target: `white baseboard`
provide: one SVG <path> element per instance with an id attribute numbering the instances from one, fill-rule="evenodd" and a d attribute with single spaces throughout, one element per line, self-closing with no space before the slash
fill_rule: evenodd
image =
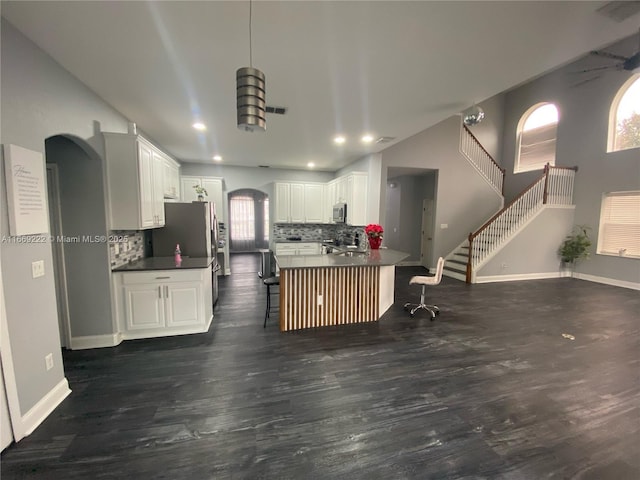
<path id="1" fill-rule="evenodd" d="M 118 345 L 122 342 L 122 337 L 120 333 L 116 333 L 114 334 L 98 335 L 75 337 L 71 337 L 71 344 L 70 348 L 73 350 L 100 348 L 111 347 Z"/>
<path id="2" fill-rule="evenodd" d="M 397 266 L 421 266 L 423 265 L 419 262 L 421 261 L 405 261 L 397 263 Z"/>
<path id="3" fill-rule="evenodd" d="M 524 274 L 501 275 L 485 276 L 476 276 L 474 283 L 485 283 L 502 282 L 543 279 L 556 278 L 571 277 L 571 272 L 565 271 L 557 272 L 547 272 Z"/>
<path id="4" fill-rule="evenodd" d="M 636 290 L 640 290 L 640 283 L 626 281 L 597 276 L 579 273 L 575 273 L 573 278 L 604 284 L 625 288 Z"/>
<path id="5" fill-rule="evenodd" d="M 53 411 L 71 392 L 66 378 L 64 378 L 21 418 L 22 425 L 25 437 L 30 435 Z"/>

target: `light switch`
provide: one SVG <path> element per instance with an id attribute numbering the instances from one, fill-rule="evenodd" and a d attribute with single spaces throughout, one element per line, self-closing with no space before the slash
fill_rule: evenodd
<path id="1" fill-rule="evenodd" d="M 448 224 L 441 224 L 440 227 L 442 229 L 446 229 L 448 228 Z"/>
<path id="2" fill-rule="evenodd" d="M 41 277 L 45 275 L 44 262 L 45 261 L 42 260 L 38 261 L 32 262 L 32 277 L 35 278 Z"/>

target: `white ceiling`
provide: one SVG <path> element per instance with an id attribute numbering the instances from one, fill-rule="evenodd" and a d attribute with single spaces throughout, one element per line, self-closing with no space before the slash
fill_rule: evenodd
<path id="1" fill-rule="evenodd" d="M 476 103 L 638 31 L 638 13 L 620 24 L 595 12 L 604 2 L 504 2 L 290 1 L 253 3 L 253 65 L 266 73 L 268 105 L 288 107 L 286 117 L 267 115 L 267 132 L 253 134 L 236 129 L 235 70 L 249 64 L 249 2 L 177 1 L 154 2 L 100 1 L 61 2 L 1 1 L 2 15 L 68 70 L 181 161 L 211 163 L 214 152 L 224 156 L 224 164 L 292 168 L 306 168 L 307 162 L 314 161 L 317 169 L 333 171 L 370 152 L 380 151 L 391 144 L 364 146 L 358 141 L 363 132 L 402 140 Z M 340 148 L 331 142 L 337 132 L 348 136 L 347 144 Z M 199 119 L 209 127 L 203 135 L 190 126 Z"/>

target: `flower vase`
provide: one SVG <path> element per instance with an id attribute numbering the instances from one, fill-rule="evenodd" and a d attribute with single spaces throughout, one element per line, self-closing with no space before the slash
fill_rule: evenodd
<path id="1" fill-rule="evenodd" d="M 202 195 L 198 195 L 197 200 L 201 202 L 205 201 L 204 200 L 204 196 Z"/>
<path id="2" fill-rule="evenodd" d="M 382 237 L 373 237 L 369 236 L 368 239 L 370 247 L 372 250 L 376 250 L 380 248 Z"/>

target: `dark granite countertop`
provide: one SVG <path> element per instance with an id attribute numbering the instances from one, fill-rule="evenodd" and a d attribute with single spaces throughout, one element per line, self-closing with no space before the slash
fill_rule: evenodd
<path id="1" fill-rule="evenodd" d="M 111 270 L 117 272 L 142 271 L 151 270 L 173 270 L 196 269 L 209 268 L 216 259 L 212 257 L 182 257 L 182 262 L 177 266 L 173 256 L 165 257 L 150 257 L 141 259 L 118 268 Z"/>
<path id="2" fill-rule="evenodd" d="M 394 265 L 411 256 L 407 253 L 389 249 L 378 249 L 380 250 L 356 251 L 351 256 L 342 254 L 303 255 L 275 256 L 279 269 L 311 268 L 334 267 L 384 266 Z"/>

